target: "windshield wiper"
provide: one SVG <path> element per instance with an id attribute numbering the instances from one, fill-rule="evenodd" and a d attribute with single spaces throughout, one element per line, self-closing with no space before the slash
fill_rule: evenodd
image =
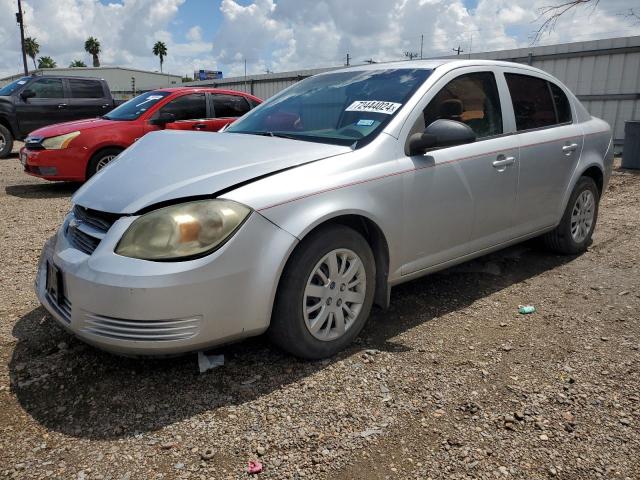
<path id="1" fill-rule="evenodd" d="M 296 136 L 280 132 L 266 131 L 249 131 L 245 132 L 236 132 L 241 133 L 254 135 L 267 136 L 272 137 L 283 138 L 295 140 L 300 140 L 300 138 Z M 230 133 L 235 133 L 234 131 Z"/>

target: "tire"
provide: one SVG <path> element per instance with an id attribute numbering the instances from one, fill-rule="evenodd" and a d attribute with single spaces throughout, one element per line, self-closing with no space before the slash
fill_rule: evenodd
<path id="1" fill-rule="evenodd" d="M 366 240 L 356 230 L 340 225 L 332 225 L 320 229 L 303 240 L 296 248 L 286 266 L 280 281 L 268 334 L 272 342 L 293 355 L 306 359 L 319 359 L 333 356 L 351 343 L 364 327 L 372 307 L 376 282 L 375 263 L 372 251 Z M 346 275 L 331 274 L 327 260 L 334 253 L 338 269 Z M 344 333 L 339 327 L 341 314 L 344 319 Z M 323 298 L 314 294 L 323 291 Z M 350 279 L 351 272 L 358 272 Z M 357 298 L 358 303 L 350 301 Z M 317 330 L 314 335 L 312 328 Z"/>
<path id="2" fill-rule="evenodd" d="M 542 239 L 547 248 L 557 253 L 571 255 L 575 255 L 586 251 L 591 242 L 592 236 L 597 220 L 600 195 L 596 183 L 592 178 L 583 176 L 578 181 L 572 193 L 560 223 L 554 230 L 544 235 Z M 581 210 L 580 205 L 585 203 L 585 199 L 591 199 L 591 213 Z M 587 221 L 581 221 L 579 212 L 583 212 L 583 216 Z M 575 216 L 578 211 L 578 217 Z"/>
<path id="3" fill-rule="evenodd" d="M 14 138 L 10 130 L 3 125 L 0 124 L 0 158 L 4 158 L 8 157 L 11 152 L 13 148 Z"/>
<path id="4" fill-rule="evenodd" d="M 106 148 L 108 149 L 101 150 L 95 154 L 93 156 L 88 163 L 86 173 L 86 180 L 87 180 L 97 173 L 97 172 L 112 160 L 124 150 L 117 148 Z"/>

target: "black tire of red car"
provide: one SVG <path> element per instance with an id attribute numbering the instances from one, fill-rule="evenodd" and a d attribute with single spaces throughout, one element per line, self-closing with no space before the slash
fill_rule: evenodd
<path id="1" fill-rule="evenodd" d="M 597 222 L 600 194 L 597 186 L 595 182 L 591 177 L 583 176 L 578 181 L 571 195 L 562 218 L 558 226 L 550 232 L 542 236 L 542 240 L 545 246 L 550 250 L 556 253 L 567 255 L 576 255 L 586 251 L 591 242 L 593 233 Z M 594 201 L 593 212 L 593 219 L 584 239 L 578 242 L 572 237 L 572 214 L 579 196 L 584 192 L 590 192 Z"/>
<path id="2" fill-rule="evenodd" d="M 289 259 L 282 275 L 276 296 L 270 327 L 267 333 L 271 341 L 287 352 L 305 359 L 318 359 L 330 357 L 347 347 L 358 335 L 366 323 L 372 307 L 376 281 L 374 256 L 368 242 L 356 231 L 343 225 L 329 225 L 314 232 L 300 242 Z M 319 261 L 335 249 L 348 249 L 355 253 L 361 261 L 366 275 L 366 290 L 361 309 L 348 329 L 339 337 L 333 340 L 325 341 L 319 340 L 311 334 L 305 323 L 303 312 L 305 289 L 309 278 Z"/>
<path id="3" fill-rule="evenodd" d="M 122 148 L 108 148 L 101 150 L 97 152 L 93 156 L 88 163 L 86 173 L 86 180 L 87 180 L 96 174 L 102 161 L 107 158 L 119 155 L 122 151 Z"/>
<path id="4" fill-rule="evenodd" d="M 11 152 L 13 148 L 14 138 L 10 130 L 5 127 L 4 125 L 0 124 L 0 145 L 2 145 L 2 148 L 0 148 L 0 158 L 6 158 Z"/>

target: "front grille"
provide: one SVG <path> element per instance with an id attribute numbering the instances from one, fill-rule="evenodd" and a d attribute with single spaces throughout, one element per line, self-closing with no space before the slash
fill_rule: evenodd
<path id="1" fill-rule="evenodd" d="M 64 295 L 59 304 L 47 291 L 46 295 L 51 305 L 53 305 L 60 315 L 65 322 L 65 323 L 69 324 L 71 320 L 71 303 Z"/>
<path id="2" fill-rule="evenodd" d="M 185 340 L 197 335 L 200 326 L 201 317 L 196 317 L 180 319 L 158 320 L 149 321 L 143 320 L 128 320 L 94 314 L 86 314 L 84 321 L 85 325 L 82 329 L 82 332 L 113 339 L 136 341 L 166 341 Z"/>
<path id="3" fill-rule="evenodd" d="M 99 245 L 103 236 L 121 216 L 117 214 L 102 212 L 75 205 L 73 211 L 74 218 L 69 224 L 67 231 L 68 238 L 74 246 L 86 254 L 91 255 Z M 89 227 L 88 230 L 81 228 L 83 224 Z M 90 234 L 93 230 L 94 235 Z"/>
<path id="4" fill-rule="evenodd" d="M 70 225 L 68 229 L 68 237 L 71 242 L 80 250 L 89 255 L 93 253 L 99 244 L 101 240 L 86 233 L 82 231 L 75 225 Z"/>
<path id="5" fill-rule="evenodd" d="M 73 209 L 73 213 L 76 219 L 104 232 L 108 231 L 111 226 L 121 217 L 121 215 L 93 210 L 77 205 L 75 205 Z"/>

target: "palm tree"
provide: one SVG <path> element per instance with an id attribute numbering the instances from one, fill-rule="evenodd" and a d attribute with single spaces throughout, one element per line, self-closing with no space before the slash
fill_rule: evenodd
<path id="1" fill-rule="evenodd" d="M 38 59 L 38 63 L 37 67 L 40 69 L 49 68 L 57 68 L 57 64 L 56 63 L 51 57 L 47 56 L 43 56 Z"/>
<path id="2" fill-rule="evenodd" d="M 69 67 L 71 68 L 80 67 L 86 67 L 87 65 L 81 60 L 74 60 L 74 61 L 70 63 Z"/>
<path id="3" fill-rule="evenodd" d="M 159 56 L 160 62 L 160 69 L 162 73 L 162 69 L 164 58 L 167 54 L 167 48 L 164 42 L 159 41 L 158 40 L 153 47 L 153 53 L 155 56 Z"/>
<path id="4" fill-rule="evenodd" d="M 84 48 L 88 53 L 92 55 L 93 59 L 93 67 L 100 67 L 100 63 L 98 55 L 101 51 L 100 43 L 97 39 L 93 37 L 89 37 L 85 42 Z"/>
<path id="5" fill-rule="evenodd" d="M 37 39 L 30 37 L 24 38 L 24 44 L 26 53 L 32 60 L 34 64 L 34 68 L 37 68 L 36 63 L 36 57 L 39 52 L 39 45 L 36 40 Z"/>

